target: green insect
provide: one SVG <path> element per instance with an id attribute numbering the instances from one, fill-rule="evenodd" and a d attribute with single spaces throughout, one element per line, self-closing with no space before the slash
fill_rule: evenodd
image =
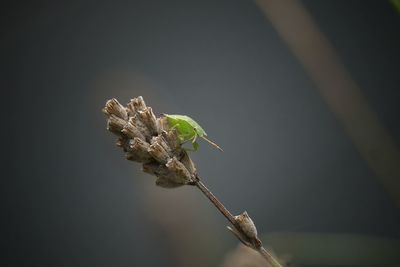
<path id="1" fill-rule="evenodd" d="M 187 142 L 191 140 L 194 151 L 196 151 L 199 145 L 196 141 L 197 137 L 201 137 L 209 143 L 218 149 L 222 151 L 222 149 L 216 144 L 210 140 L 206 138 L 207 135 L 203 128 L 193 119 L 185 115 L 175 115 L 163 114 L 167 119 L 169 126 L 176 129 L 178 133 L 181 143 Z"/>

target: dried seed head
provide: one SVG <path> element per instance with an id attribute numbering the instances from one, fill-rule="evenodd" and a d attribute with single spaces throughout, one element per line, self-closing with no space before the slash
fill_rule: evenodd
<path id="1" fill-rule="evenodd" d="M 126 109 L 129 117 L 132 117 L 136 115 L 136 111 L 133 104 L 132 100 L 127 104 L 127 108 Z"/>
<path id="2" fill-rule="evenodd" d="M 134 139 L 135 137 L 144 140 L 146 140 L 145 136 L 142 133 L 139 129 L 132 124 L 133 123 L 128 122 L 121 131 L 127 138 Z"/>
<path id="3" fill-rule="evenodd" d="M 174 157 L 174 158 L 169 159 L 169 160 L 166 165 L 166 166 L 170 171 L 170 172 L 175 175 L 171 175 L 170 180 L 174 181 L 176 183 L 186 184 L 187 183 L 191 180 L 191 175 L 184 165 Z"/>
<path id="4" fill-rule="evenodd" d="M 156 143 L 160 144 L 163 148 L 168 154 L 171 157 L 175 156 L 174 155 L 171 150 L 171 149 L 167 143 L 166 142 L 164 138 L 160 135 L 153 137 L 152 138 L 150 143 L 152 144 Z"/>
<path id="5" fill-rule="evenodd" d="M 139 150 L 144 152 L 148 152 L 147 151 L 150 145 L 145 141 L 140 138 L 136 138 L 136 136 L 134 139 L 130 141 L 130 148 L 133 150 Z"/>
<path id="6" fill-rule="evenodd" d="M 123 106 L 115 99 L 107 101 L 106 106 L 103 110 L 108 116 L 107 127 L 110 131 L 118 135 L 117 146 L 121 147 L 126 153 L 126 159 L 143 163 L 143 171 L 150 174 L 157 176 L 156 184 L 166 188 L 172 188 L 191 183 L 191 178 L 195 173 L 196 170 L 193 163 L 185 150 L 182 149 L 178 135 L 175 129 L 169 129 L 168 123 L 165 117 L 157 118 L 152 111 L 151 107 L 147 107 L 142 97 L 133 98 L 127 105 L 127 109 Z"/>
<path id="7" fill-rule="evenodd" d="M 127 122 L 113 114 L 111 114 L 107 122 L 107 130 L 108 130 L 118 135 L 120 135 L 122 130 Z"/>
<path id="8" fill-rule="evenodd" d="M 109 116 L 113 114 L 114 115 L 124 120 L 127 120 L 128 118 L 128 114 L 124 106 L 119 103 L 115 98 L 114 98 L 107 101 L 105 107 L 103 108 L 103 112 Z"/>
<path id="9" fill-rule="evenodd" d="M 190 173 L 190 174 L 194 174 L 196 173 L 196 169 L 194 164 L 193 162 L 186 151 L 182 150 L 182 156 L 180 160 L 180 161 Z"/>
<path id="10" fill-rule="evenodd" d="M 129 151 L 125 154 L 126 159 L 128 160 L 137 162 L 142 163 L 151 162 L 152 160 L 152 158 L 150 157 L 143 157 L 143 155 L 137 154 L 133 152 Z"/>
<path id="11" fill-rule="evenodd" d="M 168 121 L 166 117 L 164 116 L 157 118 L 157 122 L 158 128 L 160 132 L 165 131 L 169 131 L 170 129 Z"/>
<path id="12" fill-rule="evenodd" d="M 158 176 L 158 178 L 156 180 L 155 184 L 160 187 L 165 188 L 170 188 L 168 189 L 179 187 L 185 185 L 183 184 L 178 184 L 173 182 L 169 180 L 164 178 L 165 177 Z"/>
<path id="13" fill-rule="evenodd" d="M 136 112 L 138 112 L 144 110 L 146 107 L 146 105 L 144 101 L 142 96 L 139 96 L 139 97 L 131 99 L 131 102 L 130 103 L 133 107 Z"/>
<path id="14" fill-rule="evenodd" d="M 161 134 L 171 149 L 175 154 L 179 154 L 181 150 L 181 146 L 180 141 L 178 137 L 177 131 L 174 129 L 167 131 L 162 131 Z"/>
<path id="15" fill-rule="evenodd" d="M 139 116 L 137 114 L 132 117 L 129 118 L 129 123 L 141 132 L 141 134 L 146 138 L 143 140 L 150 141 L 152 136 L 149 130 L 144 124 L 141 120 Z"/>
<path id="16" fill-rule="evenodd" d="M 163 176 L 161 177 L 168 175 L 169 172 L 166 166 L 165 165 L 161 165 L 157 162 L 153 162 L 155 161 L 152 162 L 143 164 L 142 166 L 142 170 L 146 173 L 157 176 Z"/>
<path id="17" fill-rule="evenodd" d="M 246 235 L 246 236 L 251 238 L 253 239 L 257 239 L 257 231 L 256 227 L 254 223 L 245 210 L 242 214 L 235 216 L 235 219 L 237 223 L 238 223 L 242 230 Z"/>
<path id="18" fill-rule="evenodd" d="M 154 162 L 152 163 L 143 164 L 143 171 L 152 175 L 154 175 L 158 177 L 156 181 L 156 185 L 165 188 L 175 188 L 184 185 L 188 183 L 188 179 L 186 178 L 186 174 L 182 173 L 182 170 L 178 167 L 171 167 L 171 165 L 169 169 L 166 165 L 160 165 Z"/>
<path id="19" fill-rule="evenodd" d="M 162 146 L 162 145 L 156 142 L 156 143 L 151 144 L 148 150 L 148 151 L 153 157 L 156 160 L 160 163 L 162 164 L 166 164 L 170 157 L 169 156 L 167 152 Z"/>
<path id="20" fill-rule="evenodd" d="M 129 141 L 129 144 L 128 151 L 126 154 L 126 158 L 129 160 L 145 163 L 145 162 L 149 162 L 153 160 L 153 158 L 148 151 L 150 145 L 146 142 L 139 138 L 133 138 L 135 139 Z"/>
<path id="21" fill-rule="evenodd" d="M 144 124 L 149 130 L 152 135 L 157 135 L 158 133 L 157 121 L 155 116 L 153 112 L 151 107 L 148 107 L 138 112 L 139 115 L 141 120 Z"/>

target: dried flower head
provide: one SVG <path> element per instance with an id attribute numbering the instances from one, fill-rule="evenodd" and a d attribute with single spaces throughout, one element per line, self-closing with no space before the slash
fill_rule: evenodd
<path id="1" fill-rule="evenodd" d="M 142 97 L 140 96 L 131 100 L 125 107 L 115 99 L 108 100 L 103 110 L 108 118 L 107 123 L 107 129 L 118 136 L 117 146 L 121 147 L 126 154 L 126 158 L 129 160 L 142 163 L 143 171 L 157 177 L 156 185 L 166 188 L 173 188 L 192 183 L 195 176 L 196 170 L 192 161 L 185 150 L 181 146 L 178 136 L 175 130 L 169 128 L 168 124 L 163 117 L 157 118 L 153 112 L 152 107 L 147 107 Z"/>

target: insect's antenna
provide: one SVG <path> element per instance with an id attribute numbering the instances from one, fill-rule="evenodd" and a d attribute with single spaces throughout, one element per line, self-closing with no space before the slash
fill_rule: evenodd
<path id="1" fill-rule="evenodd" d="M 223 152 L 222 148 L 221 148 L 215 143 L 208 139 L 204 136 L 201 136 L 201 138 L 202 138 L 212 145 L 218 149 Z"/>

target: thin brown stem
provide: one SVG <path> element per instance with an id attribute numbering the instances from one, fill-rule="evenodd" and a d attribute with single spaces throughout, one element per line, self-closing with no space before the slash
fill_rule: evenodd
<path id="1" fill-rule="evenodd" d="M 262 257 L 264 257 L 269 264 L 274 267 L 282 267 L 283 265 L 279 263 L 279 261 L 269 252 L 264 248 L 261 241 L 257 238 L 251 238 L 243 231 L 241 227 L 237 222 L 235 218 L 232 214 L 222 203 L 206 186 L 200 179 L 196 174 L 193 180 L 193 185 L 200 189 L 200 190 L 210 201 L 222 214 L 234 227 L 236 231 L 228 226 L 228 229 L 232 231 L 237 238 L 245 245 L 259 252 Z"/>
<path id="2" fill-rule="evenodd" d="M 274 267 L 283 267 L 283 265 L 279 262 L 278 261 L 275 257 L 262 246 L 257 249 L 257 251 Z"/>
<path id="3" fill-rule="evenodd" d="M 228 220 L 230 223 L 236 227 L 236 225 L 237 225 L 233 215 L 231 213 L 217 198 L 204 184 L 203 182 L 198 179 L 195 182 L 196 187 L 198 187 L 201 191 L 214 205 Z"/>

